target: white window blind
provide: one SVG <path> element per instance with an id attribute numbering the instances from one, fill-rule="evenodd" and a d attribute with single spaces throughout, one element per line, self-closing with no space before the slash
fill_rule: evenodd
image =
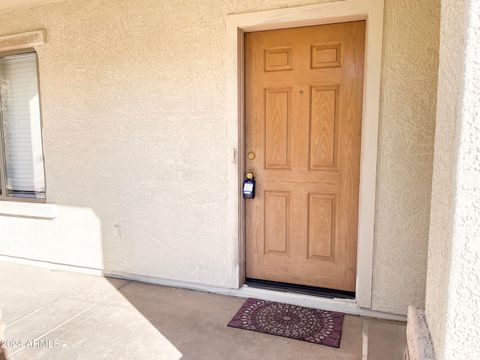
<path id="1" fill-rule="evenodd" d="M 45 193 L 45 184 L 41 128 L 41 121 L 38 88 L 37 65 L 37 55 L 33 53 L 0 58 L 0 107 L 2 122 L 4 148 L 6 185 L 7 195 L 23 197 L 43 197 Z"/>

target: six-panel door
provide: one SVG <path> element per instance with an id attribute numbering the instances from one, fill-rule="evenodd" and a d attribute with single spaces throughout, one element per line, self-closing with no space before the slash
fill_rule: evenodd
<path id="1" fill-rule="evenodd" d="M 246 276 L 253 278 L 351 291 L 355 290 L 359 174 L 363 76 L 365 21 L 345 23 L 250 33 L 245 35 L 246 131 L 246 152 L 254 155 L 254 159 L 246 159 L 246 169 L 255 171 L 257 187 L 255 199 L 246 200 Z"/>

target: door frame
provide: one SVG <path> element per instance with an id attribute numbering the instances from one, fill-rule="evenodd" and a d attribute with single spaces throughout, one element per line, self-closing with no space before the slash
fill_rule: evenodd
<path id="1" fill-rule="evenodd" d="M 230 249 L 234 260 L 234 272 L 238 274 L 237 287 L 241 287 L 245 280 L 245 201 L 241 195 L 240 188 L 245 168 L 244 62 L 244 33 L 256 31 L 281 29 L 362 20 L 366 20 L 366 32 L 361 144 L 357 254 L 356 297 L 357 306 L 371 308 L 376 182 L 377 155 L 383 29 L 383 16 L 384 0 L 345 0 L 313 5 L 241 14 L 228 15 L 225 19 L 227 47 L 226 69 L 227 73 L 227 98 L 228 142 L 231 148 L 231 160 L 228 167 L 227 185 L 228 197 L 227 231 L 234 247 Z"/>

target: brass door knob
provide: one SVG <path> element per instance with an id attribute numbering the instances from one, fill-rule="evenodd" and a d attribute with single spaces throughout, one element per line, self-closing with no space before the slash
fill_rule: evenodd
<path id="1" fill-rule="evenodd" d="M 253 180 L 255 177 L 255 173 L 253 171 L 249 171 L 246 176 L 247 179 L 249 180 Z"/>
<path id="2" fill-rule="evenodd" d="M 249 152 L 247 156 L 249 160 L 254 160 L 256 156 L 254 152 Z"/>

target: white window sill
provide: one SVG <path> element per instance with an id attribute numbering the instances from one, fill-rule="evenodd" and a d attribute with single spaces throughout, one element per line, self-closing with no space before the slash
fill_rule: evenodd
<path id="1" fill-rule="evenodd" d="M 42 219 L 55 219 L 58 214 L 58 209 L 56 204 L 36 203 L 23 202 L 7 201 L 0 201 L 0 216 L 5 216 L 24 217 Z"/>

